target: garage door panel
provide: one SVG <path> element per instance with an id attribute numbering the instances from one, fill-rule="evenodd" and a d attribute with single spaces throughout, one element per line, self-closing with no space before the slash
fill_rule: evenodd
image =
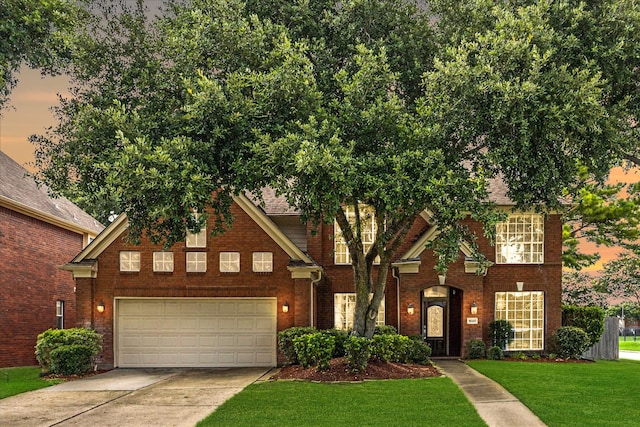
<path id="1" fill-rule="evenodd" d="M 151 300 L 147 299 L 124 299 L 117 302 L 117 365 L 123 367 L 177 367 L 276 366 L 276 299 L 229 299 L 190 300 L 170 299 Z"/>

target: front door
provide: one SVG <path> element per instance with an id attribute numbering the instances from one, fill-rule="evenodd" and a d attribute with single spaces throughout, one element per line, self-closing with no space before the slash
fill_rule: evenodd
<path id="1" fill-rule="evenodd" d="M 447 300 L 427 300 L 424 304 L 426 314 L 425 319 L 426 342 L 431 347 L 433 356 L 443 355 L 447 355 L 447 344 L 446 340 L 447 334 Z"/>
<path id="2" fill-rule="evenodd" d="M 422 320 L 423 336 L 427 344 L 431 347 L 433 356 L 459 356 L 461 347 L 461 324 L 462 290 L 446 286 L 434 286 L 424 290 L 422 294 Z"/>

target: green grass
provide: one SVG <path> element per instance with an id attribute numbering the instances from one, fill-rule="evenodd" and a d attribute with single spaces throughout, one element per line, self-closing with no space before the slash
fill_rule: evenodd
<path id="1" fill-rule="evenodd" d="M 16 368 L 0 368 L 0 399 L 4 398 L 25 392 L 40 389 L 61 382 L 60 380 L 50 380 L 42 379 L 39 375 L 41 371 L 39 367 L 18 367 Z"/>
<path id="2" fill-rule="evenodd" d="M 366 426 L 415 426 L 419 425 L 440 426 L 487 426 L 457 386 L 448 378 L 432 378 L 428 379 L 386 380 L 335 384 L 288 381 L 266 382 L 252 385 L 226 402 L 207 418 L 200 422 L 197 426 L 300 426 L 304 425 L 323 426 L 349 425 Z"/>
<path id="3" fill-rule="evenodd" d="M 619 346 L 620 350 L 635 351 L 640 351 L 640 338 L 637 338 L 635 342 L 632 337 L 627 337 L 625 342 L 622 337 L 620 337 L 619 344 Z"/>
<path id="4" fill-rule="evenodd" d="M 470 361 L 468 365 L 498 382 L 518 398 L 549 426 L 617 426 L 637 426 L 639 421 L 637 415 L 632 416 L 628 414 L 638 414 L 638 402 L 634 393 L 640 383 L 640 361 L 598 361 L 594 363 L 522 363 L 491 361 Z"/>

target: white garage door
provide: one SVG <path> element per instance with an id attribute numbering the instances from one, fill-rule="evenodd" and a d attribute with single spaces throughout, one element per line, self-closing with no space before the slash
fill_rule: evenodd
<path id="1" fill-rule="evenodd" d="M 122 299 L 117 301 L 116 346 L 118 367 L 217 367 L 276 366 L 276 300 L 272 298 L 252 298 L 184 299 Z"/>

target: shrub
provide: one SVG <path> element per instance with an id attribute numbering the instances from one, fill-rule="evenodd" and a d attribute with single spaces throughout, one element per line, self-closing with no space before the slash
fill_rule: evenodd
<path id="1" fill-rule="evenodd" d="M 371 357 L 385 362 L 390 362 L 394 356 L 394 338 L 398 335 L 384 334 L 380 334 L 378 335 L 374 335 L 370 343 L 370 347 Z"/>
<path id="2" fill-rule="evenodd" d="M 303 367 L 307 368 L 313 366 L 317 366 L 319 370 L 327 370 L 329 367 L 329 362 L 333 353 L 336 339 L 332 336 L 322 332 L 314 332 L 314 333 L 298 336 L 293 339 L 293 343 L 297 358 Z"/>
<path id="3" fill-rule="evenodd" d="M 471 340 L 468 344 L 468 359 L 477 359 L 485 357 L 485 343 L 481 340 Z"/>
<path id="4" fill-rule="evenodd" d="M 93 364 L 93 359 L 94 355 L 91 347 L 84 345 L 72 344 L 70 345 L 62 345 L 52 350 L 50 354 L 51 360 L 51 371 L 57 374 L 68 375 L 82 375 L 92 370 Z"/>
<path id="5" fill-rule="evenodd" d="M 380 326 L 375 326 L 374 332 L 374 336 L 377 335 L 386 335 L 393 334 L 391 335 L 398 334 L 397 330 L 394 326 L 390 325 L 378 325 Z"/>
<path id="6" fill-rule="evenodd" d="M 278 335 L 278 345 L 279 349 L 285 356 L 289 364 L 299 364 L 293 342 L 293 340 L 297 337 L 307 334 L 315 333 L 316 329 L 312 327 L 292 327 L 279 332 Z"/>
<path id="7" fill-rule="evenodd" d="M 526 361 L 528 358 L 528 356 L 524 353 L 520 351 L 516 352 L 511 355 L 512 358 L 521 360 Z"/>
<path id="8" fill-rule="evenodd" d="M 69 329 L 49 329 L 38 335 L 35 353 L 37 359 L 44 372 L 52 372 L 57 373 L 52 366 L 52 352 L 62 346 L 84 346 L 90 350 L 89 362 L 92 366 L 95 357 L 99 354 L 102 349 L 102 335 L 93 330 L 78 328 L 71 328 Z M 84 354 L 85 350 L 78 350 L 79 353 Z"/>
<path id="9" fill-rule="evenodd" d="M 348 340 L 345 343 L 346 356 L 348 360 L 348 369 L 352 372 L 363 372 L 366 370 L 368 361 L 371 355 L 370 344 L 370 340 L 365 337 L 349 336 Z"/>
<path id="10" fill-rule="evenodd" d="M 490 323 L 492 346 L 497 346 L 504 350 L 506 349 L 508 344 L 513 340 L 512 330 L 512 326 L 510 322 L 506 320 L 495 320 Z"/>
<path id="11" fill-rule="evenodd" d="M 600 339 L 604 331 L 604 320 L 605 314 L 604 310 L 599 307 L 592 306 L 586 307 L 564 305 L 562 308 L 562 322 L 563 326 L 571 326 L 580 328 L 586 332 L 590 341 L 590 345 L 596 344 Z"/>
<path id="12" fill-rule="evenodd" d="M 487 351 L 487 358 L 493 360 L 502 360 L 504 357 L 504 353 L 502 349 L 498 346 L 491 346 Z"/>
<path id="13" fill-rule="evenodd" d="M 579 328 L 570 326 L 564 326 L 559 328 L 550 338 L 549 347 L 553 353 L 555 353 L 562 358 L 579 358 L 590 346 L 590 341 L 588 336 L 585 331 Z"/>
<path id="14" fill-rule="evenodd" d="M 413 336 L 409 338 L 408 352 L 407 357 L 407 362 L 421 364 L 425 365 L 430 363 L 429 356 L 430 358 L 432 352 L 431 348 L 424 342 L 422 336 Z"/>
<path id="15" fill-rule="evenodd" d="M 346 355 L 345 348 L 345 343 L 349 336 L 349 332 L 345 330 L 335 329 L 329 329 L 322 332 L 326 334 L 334 337 L 335 343 L 334 350 L 332 356 L 334 358 L 343 357 Z"/>

